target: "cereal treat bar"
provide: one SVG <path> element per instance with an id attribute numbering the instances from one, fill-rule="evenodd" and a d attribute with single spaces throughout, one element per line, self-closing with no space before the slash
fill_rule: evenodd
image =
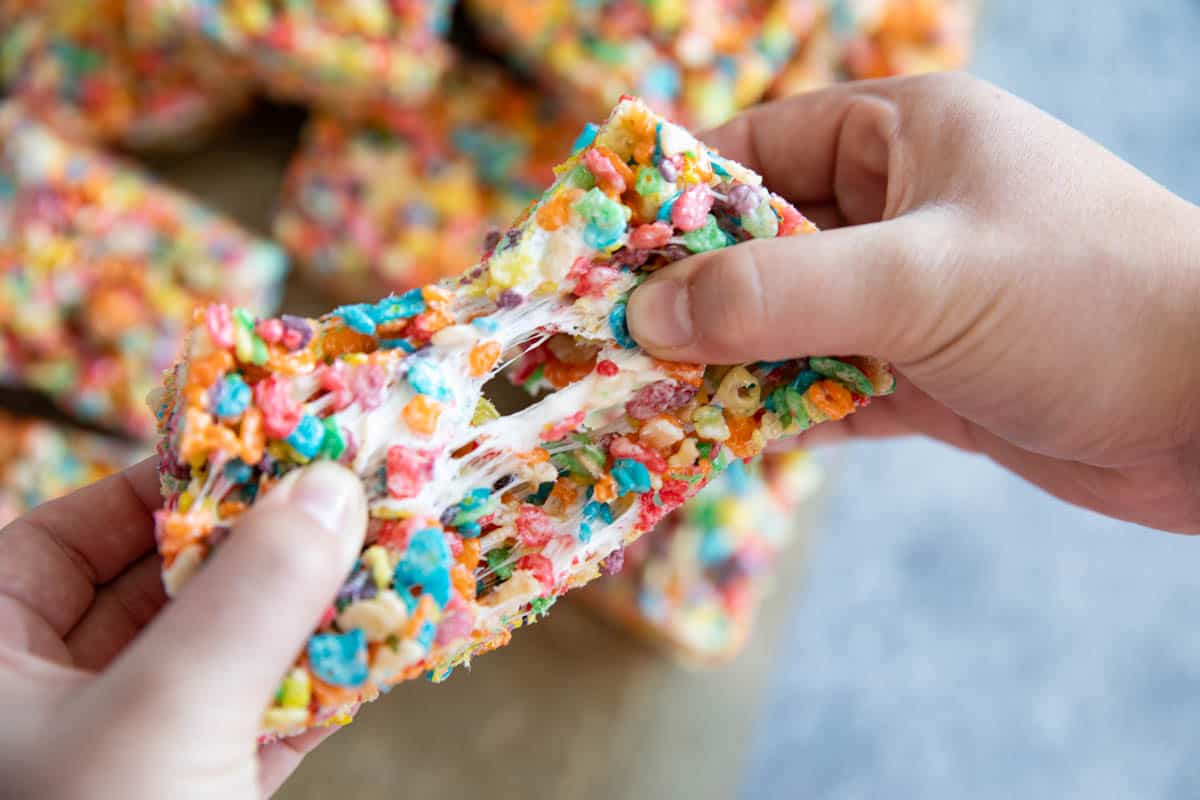
<path id="1" fill-rule="evenodd" d="M 234 60 L 246 65 L 261 84 L 281 99 L 314 102 L 340 112 L 356 114 L 386 104 L 419 102 L 436 90 L 439 79 L 452 60 L 452 51 L 443 39 L 450 23 L 451 0 L 192 0 L 129 0 L 134 40 L 153 44 L 181 36 L 204 47 L 203 60 Z"/>
<path id="2" fill-rule="evenodd" d="M 135 462 L 149 453 L 125 442 L 101 435 L 30 417 L 21 417 L 0 411 L 0 528 L 41 503 L 54 499 L 94 482 Z"/>
<path id="3" fill-rule="evenodd" d="M 358 299 L 407 290 L 458 272 L 478 259 L 489 231 L 515 217 L 553 178 L 553 167 L 569 153 L 572 139 L 582 125 L 565 118 L 554 102 L 517 83 L 486 64 L 473 64 L 452 70 L 435 98 L 417 108 L 391 109 L 374 124 L 354 124 L 325 114 L 311 121 L 301 149 L 290 166 L 275 227 L 277 237 L 317 282 L 343 299 Z"/>
<path id="4" fill-rule="evenodd" d="M 291 734 L 344 716 L 391 684 L 426 673 L 439 680 L 454 666 L 508 642 L 512 629 L 543 614 L 556 597 L 614 565 L 615 555 L 735 460 L 754 457 L 772 439 L 848 414 L 894 384 L 886 364 L 857 356 L 716 368 L 656 361 L 638 349 L 625 326 L 626 297 L 645 273 L 686 255 L 756 238 L 812 233 L 814 226 L 746 169 L 711 152 L 685 130 L 657 117 L 640 100 L 623 99 L 603 126 L 589 128 L 551 187 L 467 274 L 372 303 L 343 306 L 319 319 L 264 318 L 216 304 L 199 313 L 184 360 L 170 374 L 157 405 L 163 435 L 161 473 L 165 502 L 156 526 L 167 591 L 174 594 L 229 532 L 239 515 L 290 470 L 318 458 L 337 459 L 362 475 L 372 517 L 366 548 L 264 717 L 263 735 Z M 527 385 L 557 390 L 523 410 L 501 417 L 482 391 L 487 382 L 512 362 L 519 362 Z"/>
<path id="5" fill-rule="evenodd" d="M 468 0 L 466 4 L 484 37 L 522 67 L 539 76 L 546 86 L 590 117 L 628 91 L 639 94 L 658 111 L 698 128 L 718 124 L 740 109 L 759 101 L 816 16 L 813 0 L 707 0 L 651 2 L 636 0 L 598 0 L 586 3 L 566 3 L 555 0 Z"/>
<path id="6" fill-rule="evenodd" d="M 117 144 L 132 148 L 174 147 L 195 142 L 202 135 L 245 107 L 250 93 L 233 69 L 213 66 L 203 71 L 192 68 L 183 43 L 168 38 L 154 47 L 135 47 L 126 36 L 126 0 L 102 0 L 84 3 L 73 0 L 0 0 L 0 82 L 61 133 L 79 139 Z"/>
<path id="7" fill-rule="evenodd" d="M 161 373 L 178 358 L 193 306 L 217 298 L 265 311 L 275 308 L 286 269 L 283 253 L 124 163 L 62 139 L 10 101 L 0 105 L 0 381 L 38 389 L 82 419 L 136 436 L 151 436 L 156 424 L 144 401 L 147 392 L 161 383 Z"/>
<path id="8" fill-rule="evenodd" d="M 824 0 L 819 18 L 792 60 L 779 76 L 771 90 L 771 96 L 783 96 L 824 86 L 839 80 L 876 78 L 962 68 L 970 55 L 977 4 L 974 0 Z"/>
<path id="9" fill-rule="evenodd" d="M 802 534 L 797 513 L 819 487 L 822 473 L 810 456 L 801 450 L 768 455 L 747 465 L 736 460 L 701 493 L 625 549 L 623 571 L 597 581 L 579 594 L 579 600 L 659 646 L 688 665 L 714 666 L 735 656 L 747 640 L 771 580 L 774 565 L 780 553 Z"/>

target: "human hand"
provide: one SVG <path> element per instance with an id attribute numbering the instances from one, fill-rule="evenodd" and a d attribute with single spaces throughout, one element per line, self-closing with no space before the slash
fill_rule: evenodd
<path id="1" fill-rule="evenodd" d="M 817 436 L 926 434 L 965 449 L 981 452 L 1061 498 L 1112 516 L 1170 530 L 1200 533 L 1200 212 L 1077 132 L 993 86 L 959 73 L 844 85 L 753 109 L 707 136 L 713 147 L 764 175 L 764 182 L 828 230 L 817 235 L 751 242 L 694 256 L 663 269 L 634 293 L 627 312 L 632 336 L 659 357 L 711 363 L 782 359 L 800 354 L 868 354 L 892 360 L 900 374 L 896 393 Z"/>
<path id="2" fill-rule="evenodd" d="M 256 746 L 260 714 L 358 555 L 366 525 L 366 507 L 359 481 L 345 469 L 327 462 L 290 474 L 240 519 L 222 546 L 167 607 L 160 580 L 160 561 L 154 549 L 152 511 L 161 505 L 154 462 L 150 460 L 36 510 L 0 531 L 0 717 L 0 785 L 5 798 L 250 798 L 271 793 L 331 729 L 313 731 L 292 739 Z"/>

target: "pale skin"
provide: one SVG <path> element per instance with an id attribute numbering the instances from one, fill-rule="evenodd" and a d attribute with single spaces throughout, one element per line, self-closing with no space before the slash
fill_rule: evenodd
<path id="1" fill-rule="evenodd" d="M 1175 531 L 1200 532 L 1200 418 L 1194 400 L 1200 387 L 1200 213 L 1089 140 L 1018 100 L 966 76 L 948 75 L 843 86 L 756 109 L 709 135 L 712 145 L 763 174 L 767 184 L 806 211 L 826 232 L 810 236 L 757 242 L 684 260 L 662 271 L 635 293 L 628 308 L 631 332 L 658 356 L 717 364 L 812 354 L 864 353 L 891 359 L 900 375 L 897 393 L 818 435 L 882 436 L 921 433 L 985 454 L 1058 496 L 1113 516 Z M 365 502 L 357 478 L 327 463 L 294 473 L 241 519 L 233 534 L 173 603 L 164 607 L 151 513 L 159 503 L 153 463 L 146 462 L 94 486 L 39 508 L 0 532 L 0 780 L 6 797 L 249 798 L 271 794 L 326 731 L 260 747 L 254 744 L 259 715 L 357 556 L 365 529 Z"/>

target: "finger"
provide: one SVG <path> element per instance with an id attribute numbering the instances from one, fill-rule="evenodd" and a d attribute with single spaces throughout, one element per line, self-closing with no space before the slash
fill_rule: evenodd
<path id="1" fill-rule="evenodd" d="M 248 738 L 257 728 L 259 719 L 282 674 L 293 661 L 349 571 L 361 547 L 366 525 L 366 503 L 360 481 L 353 473 L 331 462 L 322 462 L 289 475 L 240 519 L 222 545 L 175 599 L 116 662 L 113 680 L 134 682 L 150 693 L 149 705 L 174 709 L 179 718 L 196 722 L 198 714 L 220 713 L 222 722 L 245 725 Z"/>
<path id="2" fill-rule="evenodd" d="M 342 727 L 332 726 L 327 728 L 317 728 L 299 735 L 261 746 L 259 750 L 259 776 L 260 792 L 263 797 L 270 797 L 296 769 L 306 755 L 339 730 Z"/>
<path id="3" fill-rule="evenodd" d="M 153 547 L 153 523 L 151 513 L 160 503 L 154 459 L 148 459 L 122 472 L 37 508 L 0 531 L 0 594 L 18 601 L 42 617 L 59 636 L 65 635 L 91 605 L 96 585 L 112 579 Z"/>
<path id="4" fill-rule="evenodd" d="M 752 241 L 685 259 L 657 272 L 633 293 L 627 310 L 631 335 L 655 356 L 671 360 L 725 364 L 790 358 L 802 354 L 866 354 L 901 362 L 917 361 L 952 333 L 941 309 L 961 310 L 950 266 L 944 210 L 929 208 L 895 221 L 843 228 L 804 236 Z"/>
<path id="5" fill-rule="evenodd" d="M 912 78 L 845 84 L 795 96 L 752 108 L 704 135 L 704 139 L 726 157 L 739 162 L 762 175 L 766 186 L 797 204 L 822 203 L 838 198 L 838 187 L 849 185 L 863 174 L 874 179 L 888 174 L 890 144 L 894 141 L 900 116 L 894 98 L 910 86 Z"/>
<path id="6" fill-rule="evenodd" d="M 85 615 L 67 635 L 66 644 L 77 667 L 97 672 L 106 667 L 160 610 L 167 601 L 161 578 L 161 560 L 155 552 L 146 556 L 112 582 L 100 588 L 93 603 Z"/>

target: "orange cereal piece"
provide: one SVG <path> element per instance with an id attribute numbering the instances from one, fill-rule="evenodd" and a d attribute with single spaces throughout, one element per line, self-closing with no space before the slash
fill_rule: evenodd
<path id="1" fill-rule="evenodd" d="M 730 432 L 730 436 L 725 443 L 733 454 L 739 458 L 748 458 L 756 456 L 761 450 L 761 443 L 755 444 L 753 440 L 753 435 L 758 429 L 758 424 L 753 416 L 743 416 L 735 415 L 726 410 L 724 415 L 726 424 Z"/>
<path id="2" fill-rule="evenodd" d="M 333 358 L 346 353 L 364 353 L 373 352 L 377 347 L 377 342 L 373 337 L 354 331 L 348 327 L 342 326 L 327 330 L 320 342 L 321 350 L 327 358 Z"/>
<path id="3" fill-rule="evenodd" d="M 457 560 L 459 564 L 470 570 L 474 569 L 478 563 L 481 556 L 481 541 L 477 538 L 472 539 L 464 539 L 462 543 L 462 550 Z"/>
<path id="4" fill-rule="evenodd" d="M 543 376 L 554 388 L 559 389 L 585 377 L 594 369 L 597 356 L 593 355 L 589 360 L 578 363 L 569 363 L 558 360 L 549 361 L 545 364 Z"/>
<path id="5" fill-rule="evenodd" d="M 343 705 L 357 701 L 366 687 L 362 686 L 351 688 L 338 687 L 323 681 L 310 671 L 311 690 L 314 699 L 320 707 L 330 708 Z"/>
<path id="6" fill-rule="evenodd" d="M 451 570 L 451 582 L 454 589 L 457 593 L 469 599 L 474 599 L 476 595 L 476 582 L 473 573 L 473 568 L 468 568 L 460 564 L 455 564 Z"/>
<path id="7" fill-rule="evenodd" d="M 246 503 L 239 501 L 224 501 L 218 505 L 218 514 L 223 518 L 231 518 L 239 516 L 248 507 Z"/>
<path id="8" fill-rule="evenodd" d="M 606 475 L 594 485 L 594 496 L 597 501 L 604 503 L 610 502 L 616 498 L 616 485 L 614 480 L 610 475 Z"/>
<path id="9" fill-rule="evenodd" d="M 698 387 L 702 385 L 704 373 L 704 365 L 684 362 L 673 362 L 653 359 L 654 366 L 669 376 L 682 383 Z"/>
<path id="10" fill-rule="evenodd" d="M 527 464 L 532 465 L 549 461 L 550 457 L 549 452 L 544 449 L 539 447 L 516 455 L 522 462 Z"/>
<path id="11" fill-rule="evenodd" d="M 567 223 L 574 203 L 582 194 L 582 190 L 574 187 L 569 187 L 560 190 L 547 201 L 540 205 L 536 213 L 536 220 L 539 226 L 549 231 L 557 230 Z"/>
<path id="12" fill-rule="evenodd" d="M 854 410 L 854 401 L 852 393 L 840 383 L 825 378 L 813 384 L 806 393 L 805 397 L 832 420 L 842 419 Z"/>
<path id="13" fill-rule="evenodd" d="M 263 420 L 261 410 L 254 406 L 249 406 L 243 414 L 241 422 L 240 435 L 240 457 L 245 464 L 256 464 L 262 459 L 265 446 L 265 435 L 263 431 Z"/>
<path id="14" fill-rule="evenodd" d="M 441 405 L 435 401 L 429 399 L 423 395 L 418 395 L 406 404 L 402 412 L 404 420 L 412 432 L 424 435 L 431 435 L 435 432 L 442 409 Z"/>
<path id="15" fill-rule="evenodd" d="M 475 344 L 469 354 L 469 375 L 477 378 L 485 375 L 496 365 L 501 353 L 501 347 L 499 341 L 489 340 Z"/>
<path id="16" fill-rule="evenodd" d="M 422 296 L 428 306 L 432 308 L 440 308 L 446 306 L 453 300 L 453 296 L 450 292 L 430 283 L 422 288 Z"/>

